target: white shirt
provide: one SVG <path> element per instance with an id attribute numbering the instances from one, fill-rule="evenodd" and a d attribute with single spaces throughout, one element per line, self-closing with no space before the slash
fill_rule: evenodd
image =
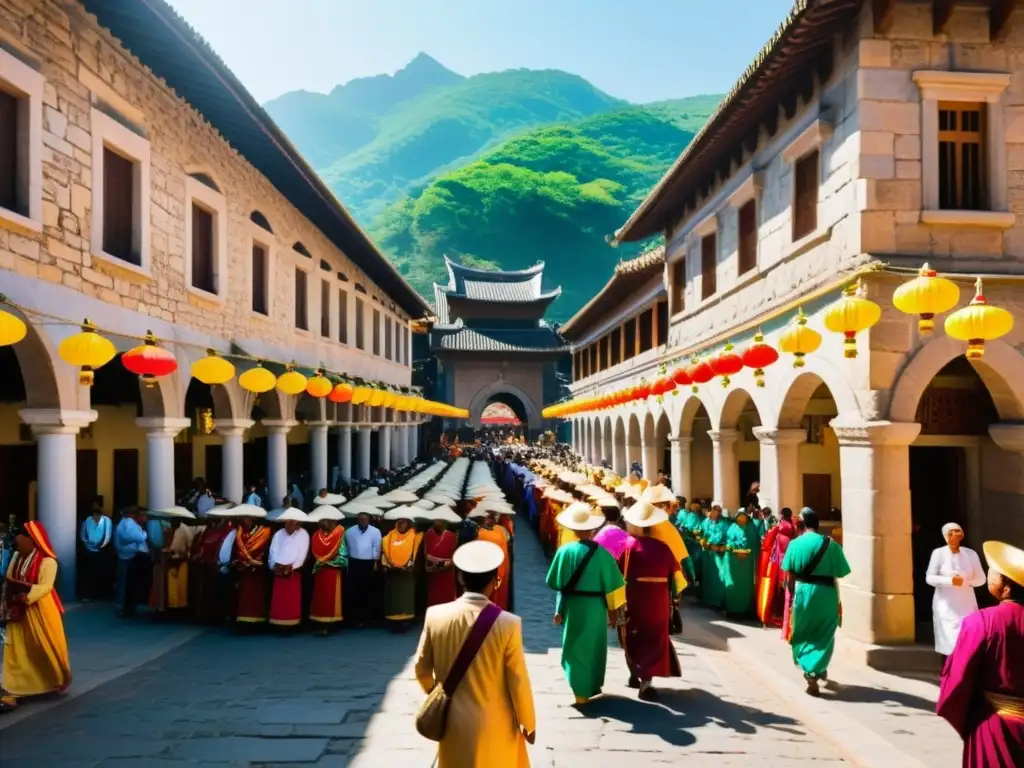
<path id="1" fill-rule="evenodd" d="M 963 546 L 955 554 L 947 545 L 933 550 L 926 575 L 926 582 L 935 588 L 933 600 L 933 623 L 936 651 L 947 656 L 952 653 L 964 618 L 978 609 L 974 588 L 983 586 L 988 579 L 976 552 Z M 963 579 L 963 584 L 957 588 L 952 582 L 954 575 L 960 575 Z"/>
<path id="2" fill-rule="evenodd" d="M 357 525 L 348 529 L 345 534 L 345 541 L 349 558 L 360 560 L 379 560 L 381 553 L 382 536 L 380 531 L 370 524 L 364 533 Z"/>
<path id="3" fill-rule="evenodd" d="M 269 567 L 274 568 L 277 564 L 291 566 L 293 570 L 301 568 L 305 561 L 309 551 L 310 537 L 306 530 L 300 528 L 289 534 L 286 530 L 282 529 L 276 532 L 271 541 L 268 558 Z"/>

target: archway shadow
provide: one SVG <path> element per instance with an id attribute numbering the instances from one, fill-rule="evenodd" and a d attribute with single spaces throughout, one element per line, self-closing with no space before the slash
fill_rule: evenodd
<path id="1" fill-rule="evenodd" d="M 659 701 L 651 703 L 617 696 L 601 697 L 578 709 L 581 715 L 590 718 L 604 718 L 630 724 L 632 733 L 654 735 L 677 747 L 690 746 L 698 741 L 697 729 L 709 726 L 721 727 L 742 735 L 753 735 L 763 728 L 798 736 L 804 734 L 799 722 L 793 718 L 724 700 L 702 689 L 672 690 L 658 689 Z"/>

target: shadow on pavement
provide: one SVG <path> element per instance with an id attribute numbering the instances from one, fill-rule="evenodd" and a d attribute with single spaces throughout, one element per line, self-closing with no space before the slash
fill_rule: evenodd
<path id="1" fill-rule="evenodd" d="M 905 707 L 933 713 L 936 705 L 934 701 L 912 694 L 896 691 L 829 681 L 822 691 L 822 698 L 854 703 L 881 704 L 893 708 Z"/>

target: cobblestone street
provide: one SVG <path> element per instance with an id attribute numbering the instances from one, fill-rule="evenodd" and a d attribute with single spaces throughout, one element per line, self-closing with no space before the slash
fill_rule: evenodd
<path id="1" fill-rule="evenodd" d="M 418 634 L 393 635 L 381 630 L 343 632 L 333 638 L 252 636 L 238 638 L 223 631 L 139 623 L 117 625 L 104 605 L 71 610 L 67 616 L 76 677 L 71 693 L 58 701 L 32 703 L 0 723 L 0 762 L 6 768 L 113 768 L 173 768 L 190 765 L 210 766 L 429 767 L 435 754 L 431 744 L 416 735 L 411 718 L 422 697 L 410 666 Z M 631 768 L 686 760 L 686 765 L 728 767 L 767 759 L 773 767 L 849 765 L 944 768 L 959 765 L 959 741 L 951 729 L 932 715 L 934 685 L 836 665 L 834 677 L 840 681 L 857 679 L 858 685 L 839 686 L 820 701 L 807 698 L 776 634 L 716 621 L 700 609 L 688 605 L 685 636 L 678 643 L 684 678 L 662 682 L 660 703 L 644 704 L 625 686 L 627 675 L 621 651 L 612 643 L 605 697 L 582 709 L 575 708 L 559 665 L 558 632 L 550 622 L 553 600 L 543 583 L 545 562 L 532 533 L 526 531 L 517 541 L 517 611 L 524 619 L 526 649 L 538 708 L 538 741 L 531 754 L 534 766 L 613 766 L 627 759 Z"/>

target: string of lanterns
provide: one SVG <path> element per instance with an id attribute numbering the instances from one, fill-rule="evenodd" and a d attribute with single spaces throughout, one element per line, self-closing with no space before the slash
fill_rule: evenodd
<path id="1" fill-rule="evenodd" d="M 254 366 L 238 374 L 238 384 L 246 391 L 259 395 L 275 389 L 284 395 L 299 396 L 304 394 L 339 404 L 349 403 L 455 419 L 467 419 L 470 411 L 388 388 L 382 383 L 360 383 L 336 374 L 329 375 L 320 367 L 309 377 L 295 369 L 295 363 L 285 365 L 285 372 L 278 376 L 264 366 L 265 360 L 256 360 Z M 109 363 L 117 354 L 116 346 L 87 319 L 81 324 L 79 332 L 63 340 L 57 348 L 58 356 L 66 363 L 78 369 L 80 386 L 93 386 L 96 371 Z M 161 344 L 151 331 L 147 331 L 141 344 L 121 354 L 121 362 L 125 369 L 138 376 L 146 387 L 155 386 L 159 380 L 174 373 L 178 368 L 178 362 L 173 353 Z M 236 376 L 236 365 L 211 349 L 206 355 L 193 363 L 190 370 L 192 377 L 207 385 L 223 385 Z M 0 309 L 0 347 L 20 343 L 27 336 L 27 324 L 15 315 Z"/>
<path id="2" fill-rule="evenodd" d="M 542 412 L 543 418 L 558 418 L 605 409 L 654 397 L 661 402 L 666 394 L 678 394 L 679 388 L 689 386 L 695 395 L 700 387 L 719 377 L 723 387 L 728 387 L 732 377 L 745 368 L 752 369 L 756 387 L 764 387 L 765 369 L 778 361 L 781 353 L 792 356 L 794 368 L 804 368 L 806 356 L 815 353 L 823 342 L 822 335 L 809 326 L 802 307 L 798 307 L 797 313 L 779 337 L 777 349 L 766 343 L 763 333 L 758 329 L 749 345 L 738 354 L 730 341 L 717 353 L 699 352 L 670 374 L 664 364 L 653 384 L 643 379 L 640 384 L 602 395 L 578 398 L 547 407 Z M 990 305 L 984 295 L 980 276 L 975 283 L 976 294 L 969 304 L 947 316 L 944 325 L 947 336 L 967 343 L 965 356 L 974 361 L 983 357 L 985 342 L 1000 338 L 1010 332 L 1014 323 L 1013 315 L 1005 309 Z M 924 336 L 934 330 L 935 317 L 953 309 L 959 301 L 961 289 L 951 280 L 941 276 L 926 263 L 915 278 L 894 291 L 893 304 L 900 312 L 918 317 L 918 330 Z M 823 318 L 826 330 L 843 337 L 844 358 L 857 358 L 857 335 L 877 324 L 882 317 L 882 307 L 866 297 L 862 281 L 858 279 L 843 290 L 842 296 L 826 309 Z"/>

